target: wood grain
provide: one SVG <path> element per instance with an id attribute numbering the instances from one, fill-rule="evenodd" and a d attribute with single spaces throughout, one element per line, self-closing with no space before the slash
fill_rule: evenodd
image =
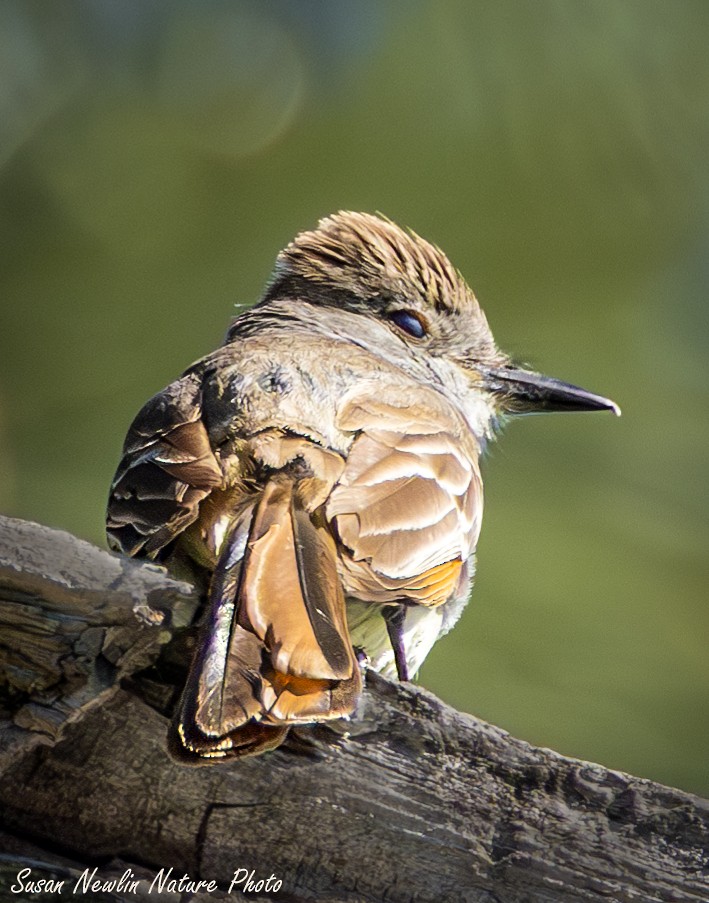
<path id="1" fill-rule="evenodd" d="M 218 881 L 220 892 L 191 896 L 192 901 L 258 899 L 339 901 L 483 901 L 493 903 L 604 901 L 680 903 L 709 900 L 709 804 L 690 794 L 533 747 L 480 720 L 455 711 L 420 687 L 397 684 L 371 673 L 356 717 L 349 723 L 301 729 L 283 749 L 252 759 L 198 769 L 172 763 L 165 751 L 167 692 L 146 692 L 157 680 L 146 668 L 160 655 L 165 639 L 182 628 L 196 608 L 194 593 L 153 566 L 119 559 L 69 535 L 24 522 L 0 519 L 0 675 L 0 803 L 1 837 L 0 899 L 22 863 L 75 875 L 97 863 L 102 876 L 130 867 L 148 883 L 161 867 Z M 226 893 L 235 869 L 253 869 L 256 877 L 278 876 L 283 888 L 276 895 Z M 145 900 L 188 899 L 151 893 Z M 95 899 L 144 899 L 136 893 Z"/>

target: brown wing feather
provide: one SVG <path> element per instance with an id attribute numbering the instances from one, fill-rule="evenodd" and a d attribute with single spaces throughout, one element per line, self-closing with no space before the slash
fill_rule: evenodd
<path id="1" fill-rule="evenodd" d="M 120 464 L 111 487 L 107 513 L 107 531 L 109 546 L 130 556 L 143 555 L 154 557 L 177 535 L 196 519 L 200 503 L 210 491 L 222 484 L 224 475 L 211 447 L 208 434 L 202 419 L 202 397 L 200 376 L 196 373 L 191 373 L 173 383 L 146 403 L 135 419 L 127 435 Z"/>
<path id="2" fill-rule="evenodd" d="M 361 392 L 344 401 L 337 422 L 344 428 L 358 431 L 343 473 L 328 502 L 327 512 L 349 554 L 342 554 L 342 570 L 349 594 L 367 601 L 392 602 L 404 597 L 424 605 L 440 605 L 456 592 L 462 565 L 474 552 L 480 528 L 482 509 L 482 484 L 477 462 L 479 452 L 473 435 L 459 413 L 436 392 L 422 388 L 418 398 L 411 404 L 397 392 L 381 391 L 376 398 Z"/>

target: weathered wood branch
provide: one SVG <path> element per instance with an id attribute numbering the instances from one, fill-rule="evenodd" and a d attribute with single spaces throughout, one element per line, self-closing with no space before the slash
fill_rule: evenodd
<path id="1" fill-rule="evenodd" d="M 147 891 L 160 868 L 218 882 L 219 891 L 199 891 L 191 901 L 239 900 L 244 884 L 228 891 L 235 870 L 254 870 L 253 881 L 274 876 L 282 883 L 277 893 L 257 892 L 243 899 L 351 901 L 555 901 L 706 901 L 709 897 L 709 804 L 689 794 L 533 747 L 484 722 L 452 710 L 423 689 L 370 675 L 357 719 L 331 728 L 302 729 L 288 748 L 237 763 L 190 769 L 171 762 L 165 751 L 166 714 L 176 678 L 166 641 L 192 620 L 198 601 L 194 592 L 153 566 L 119 559 L 69 535 L 24 522 L 0 519 L 0 802 L 2 814 L 0 898 L 22 899 L 7 892 L 22 867 L 32 867 L 33 877 L 64 876 L 66 896 L 85 867 L 96 867 L 105 881 L 131 869 L 139 886 L 132 892 L 115 889 L 94 900 L 181 900 L 187 896 Z"/>

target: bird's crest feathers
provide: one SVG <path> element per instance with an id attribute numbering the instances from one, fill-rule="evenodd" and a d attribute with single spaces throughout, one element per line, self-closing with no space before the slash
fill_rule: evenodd
<path id="1" fill-rule="evenodd" d="M 463 278 L 440 249 L 411 231 L 405 231 L 386 218 L 364 213 L 342 211 L 320 220 L 316 229 L 300 233 L 278 256 L 269 294 L 281 283 L 295 277 L 326 288 L 347 291 L 364 299 L 384 293 L 406 297 L 415 288 L 425 302 L 439 310 L 479 312 L 477 300 Z"/>

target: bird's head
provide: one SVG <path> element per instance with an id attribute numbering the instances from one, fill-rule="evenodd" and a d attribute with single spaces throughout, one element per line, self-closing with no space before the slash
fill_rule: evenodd
<path id="1" fill-rule="evenodd" d="M 412 357 L 452 366 L 462 377 L 471 397 L 484 402 L 494 420 L 504 415 L 556 411 L 620 410 L 612 401 L 572 385 L 517 366 L 497 346 L 485 316 L 469 286 L 439 248 L 382 217 L 363 213 L 341 212 L 320 221 L 316 229 L 301 233 L 280 254 L 263 302 L 278 298 L 303 299 L 310 303 L 360 314 L 383 324 L 397 343 L 405 343 Z"/>

